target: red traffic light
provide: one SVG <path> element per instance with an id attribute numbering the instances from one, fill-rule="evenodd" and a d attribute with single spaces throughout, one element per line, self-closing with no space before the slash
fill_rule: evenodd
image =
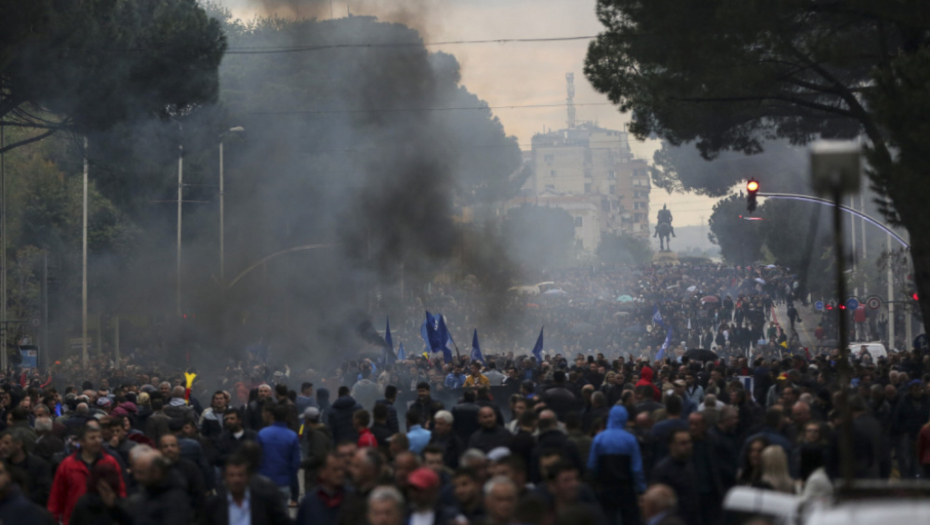
<path id="1" fill-rule="evenodd" d="M 747 183 L 747 191 L 752 194 L 758 191 L 759 187 L 759 182 L 754 179 L 750 179 Z"/>
<path id="2" fill-rule="evenodd" d="M 912 297 L 914 301 L 918 301 L 918 293 L 916 292 L 915 291 L 912 295 Z"/>

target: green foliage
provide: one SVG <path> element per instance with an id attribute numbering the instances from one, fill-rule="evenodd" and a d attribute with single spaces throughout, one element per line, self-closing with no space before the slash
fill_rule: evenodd
<path id="1" fill-rule="evenodd" d="M 719 201 L 714 207 L 709 222 L 710 232 L 708 236 L 711 242 L 720 246 L 722 258 L 728 263 L 735 265 L 751 265 L 759 260 L 762 253 L 763 237 L 761 233 L 761 221 L 744 221 L 740 217 L 746 215 L 746 199 L 737 195 L 733 195 Z"/>
<path id="2" fill-rule="evenodd" d="M 572 262 L 574 250 L 574 222 L 570 214 L 563 209 L 528 205 L 509 209 L 502 226 L 502 235 L 512 243 L 506 248 L 517 263 L 526 268 L 537 271 L 564 267 Z"/>
<path id="3" fill-rule="evenodd" d="M 0 116 L 25 126 L 52 131 L 65 127 L 83 132 L 108 129 L 117 123 L 138 116 L 167 116 L 187 113 L 194 106 L 215 101 L 218 93 L 217 69 L 226 47 L 226 40 L 217 21 L 210 19 L 196 0 L 91 0 L 68 2 L 47 0 L 34 3 L 32 9 L 18 8 L 13 10 L 15 27 L 33 29 L 27 32 L 19 30 L 0 40 L 0 65 L 4 80 Z"/>
<path id="4" fill-rule="evenodd" d="M 597 249 L 597 257 L 606 264 L 615 265 L 629 265 L 642 266 L 651 263 L 654 252 L 650 243 L 646 240 L 630 236 L 624 236 L 613 234 L 602 234 L 600 243 Z"/>

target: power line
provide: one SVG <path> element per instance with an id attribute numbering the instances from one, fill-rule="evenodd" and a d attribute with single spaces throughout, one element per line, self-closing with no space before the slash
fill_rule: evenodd
<path id="1" fill-rule="evenodd" d="M 244 47 L 233 47 L 226 50 L 226 55 L 277 54 L 338 49 L 354 49 L 428 47 L 454 45 L 502 44 L 513 43 L 536 43 L 593 40 L 597 35 L 587 36 L 554 37 L 544 38 L 519 38 L 447 41 L 433 42 L 355 43 L 323 44 L 318 45 L 296 46 Z"/>
<path id="2" fill-rule="evenodd" d="M 521 105 L 517 104 L 496 106 L 474 106 L 421 108 L 347 109 L 319 110 L 281 110 L 249 111 L 245 114 L 268 115 L 296 115 L 319 114 L 346 114 L 369 113 L 392 113 L 415 112 L 452 111 L 487 110 L 514 109 L 541 108 L 560 108 L 565 107 L 566 103 L 556 104 L 539 104 Z M 575 104 L 575 106 L 613 106 L 609 101 L 600 103 L 585 103 Z"/>

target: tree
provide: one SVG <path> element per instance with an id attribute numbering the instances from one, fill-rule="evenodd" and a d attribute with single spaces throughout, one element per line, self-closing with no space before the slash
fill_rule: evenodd
<path id="1" fill-rule="evenodd" d="M 597 255 L 605 264 L 618 265 L 631 265 L 642 266 L 650 263 L 654 253 L 650 243 L 646 240 L 626 235 L 602 234 L 600 243 L 597 249 Z"/>
<path id="2" fill-rule="evenodd" d="M 760 221 L 746 221 L 741 219 L 745 211 L 745 198 L 738 195 L 732 195 L 715 203 L 709 222 L 710 232 L 708 236 L 711 242 L 720 246 L 721 254 L 724 260 L 731 264 L 738 265 L 750 265 L 755 263 L 760 259 L 763 242 Z"/>
<path id="3" fill-rule="evenodd" d="M 6 19 L 8 5 L 4 5 L 4 21 L 0 27 L 6 36 L 0 38 L 0 118 L 5 124 L 38 131 L 0 148 L 0 152 L 39 140 L 61 129 L 71 129 L 81 132 L 105 130 L 117 123 L 139 115 L 165 117 L 188 113 L 194 106 L 215 101 L 218 93 L 217 69 L 226 47 L 226 41 L 218 22 L 209 18 L 196 0 L 88 0 L 77 2 L 39 0 L 34 2 L 6 2 L 15 5 Z"/>
<path id="4" fill-rule="evenodd" d="M 926 131 L 930 114 L 915 109 L 926 105 L 930 12 L 921 0 L 836 2 L 782 1 L 778 2 L 717 0 L 694 2 L 683 0 L 599 0 L 596 13 L 606 29 L 590 46 L 584 71 L 594 87 L 634 116 L 630 129 L 639 138 L 655 134 L 675 145 L 693 141 L 704 158 L 712 159 L 725 150 L 759 154 L 767 141 L 778 137 L 800 145 L 816 137 L 851 138 L 863 134 L 869 139 L 870 178 L 887 219 L 907 227 L 912 239 L 911 249 L 923 317 L 930 322 L 930 239 L 923 234 L 930 225 L 930 216 L 923 211 L 930 198 L 930 180 L 920 171 L 930 153 L 930 136 Z M 893 156 L 890 147 L 901 152 Z"/>

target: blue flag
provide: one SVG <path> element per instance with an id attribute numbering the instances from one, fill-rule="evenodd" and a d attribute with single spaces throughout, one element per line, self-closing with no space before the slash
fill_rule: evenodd
<path id="1" fill-rule="evenodd" d="M 655 360 L 657 363 L 664 358 L 665 353 L 669 346 L 671 341 L 672 334 L 672 330 L 670 327 L 667 332 L 667 335 L 664 342 L 659 351 L 656 355 Z"/>
<path id="2" fill-rule="evenodd" d="M 440 351 L 444 340 L 438 332 L 438 328 L 435 324 L 433 318 L 427 310 L 426 315 L 427 317 L 423 327 L 420 331 L 425 330 L 425 340 L 430 351 L 434 353 Z"/>
<path id="3" fill-rule="evenodd" d="M 452 353 L 449 344 L 453 341 L 444 320 L 444 317 L 440 315 L 439 317 L 438 338 L 441 343 L 438 350 L 442 351 L 445 363 L 451 363 L 453 360 Z"/>
<path id="4" fill-rule="evenodd" d="M 397 353 L 397 360 L 401 361 L 405 361 L 406 359 L 405 351 L 403 343 L 400 343 L 398 352 Z"/>
<path id="5" fill-rule="evenodd" d="M 543 349 L 544 339 L 543 333 L 544 327 L 542 327 L 539 336 L 535 345 L 532 351 L 532 353 L 536 358 L 538 362 L 542 362 L 542 357 L 541 353 Z"/>
<path id="6" fill-rule="evenodd" d="M 660 312 L 657 305 L 654 305 L 653 323 L 663 327 L 664 328 L 665 328 L 665 324 L 664 323 Z"/>
<path id="7" fill-rule="evenodd" d="M 473 362 L 475 361 L 483 363 L 485 362 L 481 351 L 478 338 L 477 329 L 474 330 L 472 348 L 470 357 Z"/>
<path id="8" fill-rule="evenodd" d="M 384 349 L 384 363 L 387 364 L 391 363 L 395 360 L 394 347 L 391 334 L 389 320 L 389 316 L 386 323 L 386 330 L 385 339 L 386 345 Z"/>
<path id="9" fill-rule="evenodd" d="M 434 351 L 428 335 L 428 327 L 432 327 L 433 331 L 437 329 L 437 323 L 435 317 L 428 311 L 426 311 L 426 319 L 421 326 L 421 336 L 424 340 L 427 348 Z"/>

